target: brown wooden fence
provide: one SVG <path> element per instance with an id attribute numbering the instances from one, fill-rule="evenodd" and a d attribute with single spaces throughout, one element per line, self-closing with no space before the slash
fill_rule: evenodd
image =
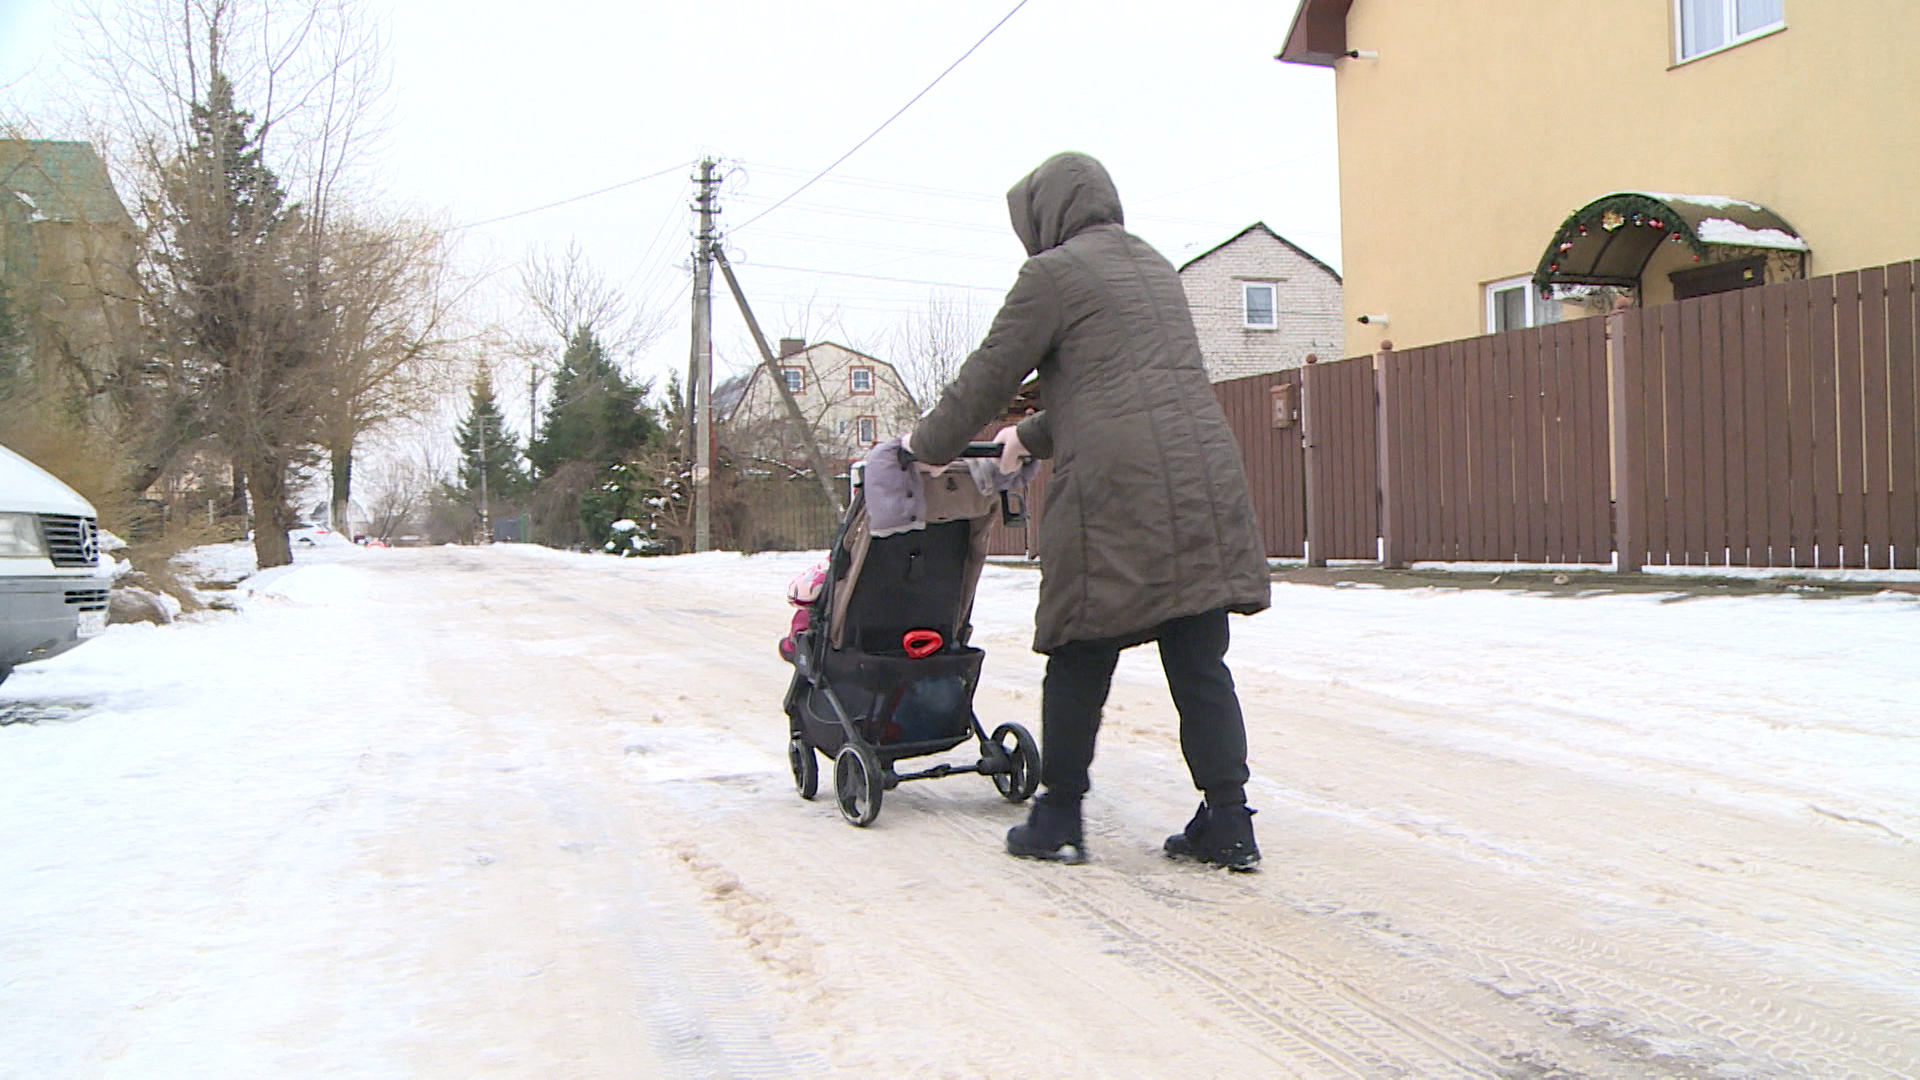
<path id="1" fill-rule="evenodd" d="M 1381 355 L 1377 364 L 1380 391 L 1384 559 L 1392 565 L 1412 560 L 1485 560 L 1545 562 L 1605 562 L 1611 550 L 1605 324 L 1592 319 Z"/>
<path id="2" fill-rule="evenodd" d="M 1920 542 L 1916 488 L 1915 263 L 1902 264 L 1730 293 L 1627 313 L 1618 331 L 1616 380 L 1622 565 L 1658 564 L 1914 568 Z"/>
<path id="3" fill-rule="evenodd" d="M 1387 353 L 1215 385 L 1240 444 L 1269 556 L 1350 559 L 1607 563 L 1617 549 L 1622 570 L 1649 564 L 1914 568 L 1920 559 L 1920 262 L 1709 296 L 1598 318 Z M 1297 399 L 1298 424 L 1275 410 Z"/>

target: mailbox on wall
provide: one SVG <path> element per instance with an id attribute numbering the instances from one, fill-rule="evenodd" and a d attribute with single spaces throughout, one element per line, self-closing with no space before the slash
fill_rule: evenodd
<path id="1" fill-rule="evenodd" d="M 1291 427 L 1294 419 L 1294 385 L 1289 382 L 1281 382 L 1270 387 L 1271 417 L 1272 428 L 1279 429 Z"/>

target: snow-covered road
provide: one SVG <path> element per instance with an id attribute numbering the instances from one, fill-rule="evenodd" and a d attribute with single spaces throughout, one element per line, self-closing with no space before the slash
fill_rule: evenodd
<path id="1" fill-rule="evenodd" d="M 0 692 L 0 717 L 49 716 L 0 727 L 0 1077 L 411 1076 L 1916 1077 L 1920 1069 L 1920 601 L 1544 595 L 1277 585 L 1273 611 L 1235 624 L 1233 663 L 1249 713 L 1265 871 L 1239 877 L 1167 864 L 1157 846 L 1193 809 L 1152 650 L 1127 654 L 1110 701 L 1089 809 L 1093 864 L 1075 869 L 1006 859 L 998 839 L 1022 814 L 975 776 L 901 786 L 869 831 L 793 794 L 784 757 L 783 587 L 807 555 L 621 560 L 501 546 L 413 551 L 322 550 L 256 580 L 241 610 L 166 627 L 126 626 L 52 662 L 22 668 Z M 1027 651 L 1036 577 L 1026 569 L 988 568 L 973 639 L 990 652 L 977 704 L 983 720 L 1036 722 L 1040 659 Z"/>

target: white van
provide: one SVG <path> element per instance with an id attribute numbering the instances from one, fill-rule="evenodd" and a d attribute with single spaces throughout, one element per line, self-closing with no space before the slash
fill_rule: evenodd
<path id="1" fill-rule="evenodd" d="M 111 570 L 101 556 L 96 512 L 92 505 L 56 477 L 0 445 L 0 681 L 4 681 L 16 665 L 57 655 L 105 631 Z"/>

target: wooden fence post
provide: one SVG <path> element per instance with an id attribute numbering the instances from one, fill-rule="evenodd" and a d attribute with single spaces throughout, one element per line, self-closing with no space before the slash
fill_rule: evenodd
<path id="1" fill-rule="evenodd" d="M 1399 516 L 1395 507 L 1395 484 L 1399 478 L 1392 466 L 1398 435 L 1389 421 L 1393 418 L 1388 409 L 1389 394 L 1394 385 L 1387 371 L 1393 356 L 1391 349 L 1384 348 L 1374 356 L 1375 408 L 1377 455 L 1377 483 L 1382 567 L 1397 569 L 1405 568 L 1404 547 L 1398 535 Z"/>
<path id="2" fill-rule="evenodd" d="M 1308 566 L 1326 566 L 1325 554 L 1330 542 L 1327 535 L 1330 524 L 1321 503 L 1326 485 L 1318 475 L 1321 467 L 1320 456 L 1316 448 L 1315 388 L 1317 365 L 1307 365 L 1301 369 L 1301 431 L 1306 510 L 1307 558 Z"/>
<path id="3" fill-rule="evenodd" d="M 1645 548 L 1645 524 L 1641 518 L 1644 501 L 1644 449 L 1637 444 L 1640 425 L 1633 423 L 1635 411 L 1643 407 L 1637 389 L 1645 358 L 1627 355 L 1638 346 L 1628 341 L 1628 313 L 1618 312 L 1606 316 L 1607 383 L 1611 434 L 1611 493 L 1613 513 L 1613 537 L 1617 572 L 1640 572 Z"/>

